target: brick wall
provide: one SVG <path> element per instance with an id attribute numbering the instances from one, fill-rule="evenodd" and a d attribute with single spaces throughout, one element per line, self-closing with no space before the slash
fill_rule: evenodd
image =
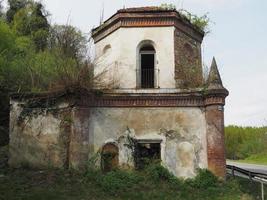
<path id="1" fill-rule="evenodd" d="M 215 105 L 211 105 L 206 108 L 207 133 L 207 146 L 208 168 L 216 175 L 220 177 L 225 177 L 226 169 L 225 153 L 224 134 L 224 116 L 223 107 L 221 106 Z"/>
<path id="2" fill-rule="evenodd" d="M 179 88 L 185 88 L 196 87 L 200 86 L 203 80 L 202 79 L 201 48 L 201 44 L 197 41 L 188 36 L 182 32 L 176 29 L 175 32 L 174 36 L 175 65 L 175 73 L 176 87 Z"/>

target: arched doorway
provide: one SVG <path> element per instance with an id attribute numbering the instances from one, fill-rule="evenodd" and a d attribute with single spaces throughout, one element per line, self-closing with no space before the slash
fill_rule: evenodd
<path id="1" fill-rule="evenodd" d="M 111 143 L 108 143 L 103 146 L 101 154 L 101 167 L 102 171 L 107 172 L 111 171 L 118 168 L 119 162 L 118 156 L 119 154 L 119 150 L 117 146 L 115 144 Z"/>
<path id="2" fill-rule="evenodd" d="M 151 44 L 145 44 L 140 48 L 139 52 L 139 56 L 140 74 L 140 79 L 141 85 L 140 83 L 141 88 L 154 88 L 155 86 L 155 54 L 156 52 L 154 48 Z"/>

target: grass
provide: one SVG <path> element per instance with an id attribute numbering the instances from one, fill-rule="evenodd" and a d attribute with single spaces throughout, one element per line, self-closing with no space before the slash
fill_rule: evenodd
<path id="1" fill-rule="evenodd" d="M 250 156 L 244 160 L 241 161 L 243 162 L 255 164 L 267 165 L 267 155 L 265 154 L 257 154 L 259 155 L 254 155 Z"/>
<path id="2" fill-rule="evenodd" d="M 177 179 L 164 168 L 158 165 L 152 165 L 141 171 L 126 171 L 118 170 L 103 174 L 103 173 L 97 170 L 91 169 L 84 172 L 56 170 L 43 170 L 43 171 L 31 169 L 11 169 L 5 166 L 0 169 L 0 200 L 62 200 L 70 200 L 74 199 L 81 200 L 129 200 L 133 199 L 146 200 L 150 199 L 157 200 L 193 200 L 244 200 L 257 199 L 256 188 L 253 189 L 253 196 L 249 196 L 246 191 L 250 192 L 251 186 L 243 180 L 239 179 L 223 181 L 218 180 L 213 174 L 206 170 L 200 170 L 196 178 L 185 180 Z"/>
<path id="3" fill-rule="evenodd" d="M 257 155 L 252 155 L 246 158 L 247 159 L 239 160 L 228 160 L 230 161 L 244 163 L 252 164 L 263 165 L 267 165 L 267 155 L 265 154 L 255 154 Z"/>

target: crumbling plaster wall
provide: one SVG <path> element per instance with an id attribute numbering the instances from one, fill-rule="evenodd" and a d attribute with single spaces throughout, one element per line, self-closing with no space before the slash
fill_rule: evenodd
<path id="1" fill-rule="evenodd" d="M 104 144 L 109 142 L 116 143 L 119 148 L 119 160 L 120 166 L 133 167 L 133 160 L 131 157 L 131 152 L 127 145 L 127 135 L 128 135 L 136 139 L 141 139 L 162 140 L 161 145 L 161 154 L 162 164 L 170 170 L 174 175 L 181 177 L 194 177 L 197 168 L 207 168 L 206 132 L 206 128 L 205 113 L 199 108 L 93 108 L 91 111 L 91 118 L 89 132 L 93 135 L 90 141 L 94 148 L 94 153 L 98 152 Z"/>
<path id="2" fill-rule="evenodd" d="M 79 169 L 83 169 L 87 165 L 90 148 L 89 141 L 91 140 L 89 132 L 89 126 L 91 118 L 90 117 L 90 108 L 74 107 L 72 110 L 71 132 L 69 148 L 69 166 L 70 168 Z"/>
<path id="3" fill-rule="evenodd" d="M 63 103 L 60 105 L 58 110 L 50 110 L 50 111 L 37 108 L 26 111 L 24 107 L 25 102 L 11 100 L 10 127 L 10 141 L 9 148 L 10 150 L 9 165 L 16 167 L 23 165 L 28 165 L 34 167 L 64 167 L 67 161 L 65 155 L 67 154 L 66 143 L 63 138 L 68 136 L 64 134 L 68 127 L 63 127 L 64 120 L 67 120 L 66 116 L 71 112 L 67 109 L 67 105 Z"/>
<path id="4" fill-rule="evenodd" d="M 59 168 L 72 168 L 79 169 L 85 167 L 89 159 L 97 153 L 101 152 L 102 147 L 107 143 L 114 143 L 118 146 L 119 152 L 119 163 L 120 167 L 130 168 L 134 167 L 134 160 L 132 150 L 129 146 L 128 136 L 137 140 L 143 140 L 161 141 L 161 156 L 162 164 L 178 177 L 191 177 L 195 176 L 197 168 L 209 168 L 217 174 L 223 176 L 225 172 L 225 167 L 223 137 L 223 112 L 215 107 L 210 106 L 206 109 L 199 107 L 160 107 L 156 108 L 140 107 L 127 107 L 123 108 L 115 107 L 70 107 L 68 103 L 61 102 L 54 106 L 45 108 L 32 108 L 29 110 L 25 110 L 25 102 L 12 100 L 11 102 L 10 125 L 10 153 L 9 164 L 13 167 L 18 167 L 24 165 L 40 168 L 54 167 Z"/>
<path id="5" fill-rule="evenodd" d="M 34 108 L 28 108 L 27 103 L 19 100 L 11 100 L 10 127 L 10 142 L 9 147 L 10 151 L 9 164 L 13 167 L 27 166 L 39 168 L 55 167 L 56 168 L 76 168 L 76 169 L 84 167 L 88 159 L 89 140 L 88 127 L 90 119 L 88 115 L 90 113 L 86 110 L 74 108 L 70 107 L 68 103 L 63 102 L 63 101 L 55 105 L 42 108 L 38 107 Z"/>

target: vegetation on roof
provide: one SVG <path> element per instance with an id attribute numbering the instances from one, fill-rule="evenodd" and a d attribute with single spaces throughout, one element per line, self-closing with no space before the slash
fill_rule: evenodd
<path id="1" fill-rule="evenodd" d="M 205 34 L 207 34 L 210 32 L 209 27 L 209 25 L 211 21 L 209 17 L 208 18 L 208 13 L 203 14 L 205 15 L 199 16 L 194 14 L 184 9 L 176 9 L 176 6 L 173 4 L 168 4 L 164 3 L 159 6 L 141 7 L 127 8 L 119 10 L 118 12 L 146 12 L 169 11 L 174 11 L 178 13 L 185 22 L 189 23 L 194 26 L 193 27 L 202 32 Z M 105 22 L 101 24 L 96 28 L 93 30 L 96 31 L 96 32 L 106 25 Z"/>
<path id="2" fill-rule="evenodd" d="M 209 27 L 210 21 L 211 23 L 209 16 L 208 18 L 208 13 L 203 14 L 205 15 L 199 16 L 198 16 L 184 9 L 177 9 L 175 5 L 173 4 L 168 4 L 164 3 L 166 4 L 162 4 L 158 7 L 161 9 L 170 10 L 174 10 L 178 12 L 184 19 L 189 21 L 193 26 L 202 31 L 206 34 L 210 32 Z"/>

